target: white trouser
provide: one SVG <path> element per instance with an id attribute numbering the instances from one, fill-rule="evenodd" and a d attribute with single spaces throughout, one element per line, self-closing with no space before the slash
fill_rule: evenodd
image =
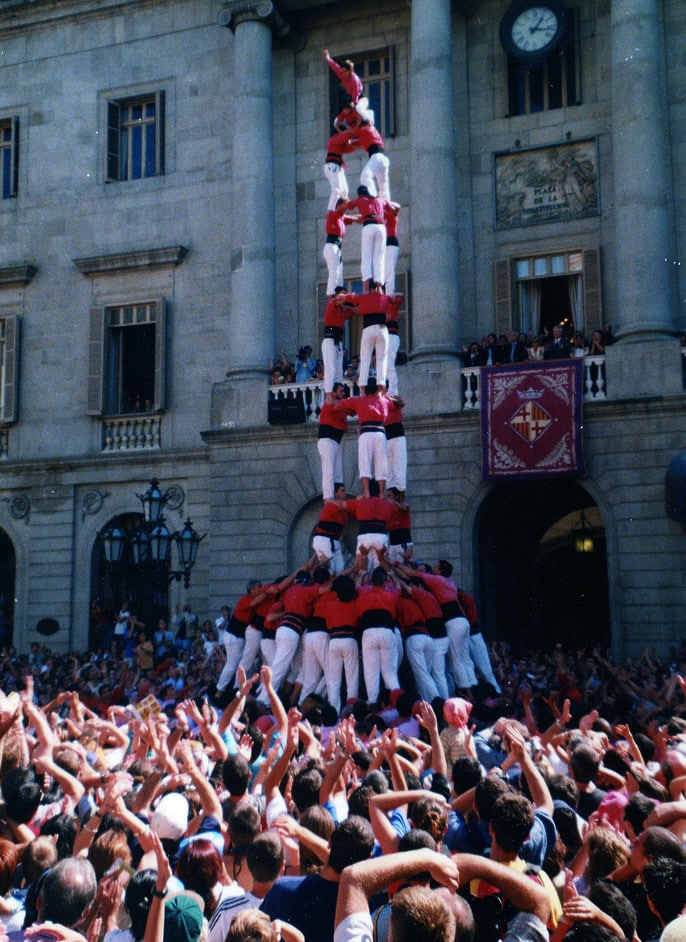
<path id="1" fill-rule="evenodd" d="M 388 341 L 386 376 L 388 384 L 388 393 L 393 396 L 398 396 L 398 381 L 396 365 L 396 361 L 400 343 L 400 339 L 399 334 L 389 332 Z"/>
<path id="2" fill-rule="evenodd" d="M 469 649 L 476 671 L 481 674 L 484 680 L 491 685 L 492 685 L 497 693 L 501 693 L 501 689 L 493 671 L 485 641 L 481 632 L 469 636 Z"/>
<path id="3" fill-rule="evenodd" d="M 387 439 L 387 458 L 388 476 L 387 483 L 389 487 L 396 487 L 402 492 L 406 491 L 407 475 L 407 438 L 403 435 Z"/>
<path id="4" fill-rule="evenodd" d="M 306 631 L 302 640 L 302 649 L 303 671 L 302 688 L 298 703 L 301 704 L 306 697 L 316 690 L 317 685 L 327 668 L 327 657 L 329 638 L 326 631 Z"/>
<path id="5" fill-rule="evenodd" d="M 370 574 L 380 563 L 380 556 L 383 555 L 383 551 L 388 549 L 388 534 L 371 533 L 358 535 L 356 545 L 357 554 L 363 546 L 368 551 L 366 555 L 367 563 L 366 573 Z"/>
<path id="6" fill-rule="evenodd" d="M 321 464 L 323 500 L 334 499 L 334 482 L 344 483 L 342 449 L 340 444 L 333 439 L 327 438 L 321 438 L 316 442 Z"/>
<path id="7" fill-rule="evenodd" d="M 324 371 L 324 392 L 328 393 L 333 391 L 334 382 L 342 382 L 343 378 L 343 346 L 341 343 L 337 344 L 332 337 L 325 337 L 322 341 L 321 348 Z"/>
<path id="8" fill-rule="evenodd" d="M 364 431 L 358 435 L 358 462 L 360 478 L 370 478 L 374 477 L 378 480 L 387 481 L 387 456 L 386 437 L 384 432 L 370 431 Z"/>
<path id="9" fill-rule="evenodd" d="M 342 277 L 343 267 L 341 247 L 334 243 L 326 242 L 323 248 L 323 256 L 328 269 L 327 290 L 327 296 L 333 295 L 336 287 L 342 284 Z"/>
<path id="10" fill-rule="evenodd" d="M 274 636 L 262 637 L 260 643 L 260 652 L 262 664 L 270 667 L 273 664 L 276 647 Z"/>
<path id="11" fill-rule="evenodd" d="M 255 669 L 261 647 L 262 631 L 248 624 L 245 635 L 245 645 L 239 663 L 239 664 L 245 671 L 247 677 L 251 676 Z"/>
<path id="12" fill-rule="evenodd" d="M 399 255 L 399 245 L 386 244 L 385 249 L 385 293 L 388 295 L 395 295 L 395 284 L 397 260 Z"/>
<path id="13" fill-rule="evenodd" d="M 470 626 L 468 620 L 463 617 L 455 617 L 445 622 L 449 643 L 449 655 L 451 670 L 457 686 L 462 690 L 476 685 L 476 678 L 469 650 L 469 638 Z"/>
<path id="14" fill-rule="evenodd" d="M 380 627 L 364 629 L 362 636 L 362 660 L 367 699 L 371 703 L 378 702 L 380 690 L 380 680 L 382 676 L 384 683 L 389 691 L 399 688 L 396 664 L 396 643 L 393 629 Z"/>
<path id="15" fill-rule="evenodd" d="M 327 566 L 331 575 L 335 576 L 342 572 L 345 568 L 345 564 L 341 540 L 333 539 L 327 536 L 316 534 L 312 538 L 312 548 L 317 557 L 319 565 Z"/>
<path id="16" fill-rule="evenodd" d="M 431 703 L 433 699 L 439 696 L 439 691 L 432 677 L 431 672 L 433 661 L 433 641 L 429 635 L 415 634 L 405 639 L 405 649 L 414 677 L 417 691 L 421 699 Z"/>
<path id="17" fill-rule="evenodd" d="M 327 683 L 327 699 L 340 715 L 341 702 L 342 671 L 345 670 L 346 691 L 348 699 L 358 698 L 359 692 L 359 653 L 357 641 L 352 638 L 334 638 L 329 641 L 326 675 Z"/>
<path id="18" fill-rule="evenodd" d="M 226 655 L 226 660 L 216 685 L 218 691 L 223 691 L 229 684 L 233 684 L 236 671 L 242 657 L 245 646 L 245 638 L 241 638 L 234 635 L 227 631 L 224 631 L 224 644 Z"/>
<path id="19" fill-rule="evenodd" d="M 371 279 L 382 285 L 385 279 L 385 243 L 386 237 L 384 224 L 380 223 L 367 223 L 362 226 L 360 249 L 361 253 L 361 273 L 363 281 Z"/>
<path id="20" fill-rule="evenodd" d="M 339 198 L 347 199 L 349 192 L 345 171 L 341 165 L 333 162 L 326 162 L 324 165 L 324 173 L 330 185 L 331 190 L 327 210 L 331 211 L 336 208 L 336 204 Z"/>
<path id="21" fill-rule="evenodd" d="M 391 563 L 402 563 L 408 561 L 412 558 L 412 554 L 413 543 L 412 543 L 389 545 L 388 550 L 388 558 Z M 410 554 L 406 555 L 409 550 Z"/>
<path id="22" fill-rule="evenodd" d="M 360 341 L 360 360 L 358 385 L 362 388 L 367 384 L 371 367 L 372 351 L 376 356 L 376 378 L 379 385 L 384 386 L 386 382 L 388 346 L 388 328 L 383 324 L 373 324 L 363 328 Z"/>
<path id="23" fill-rule="evenodd" d="M 275 649 L 271 665 L 272 675 L 272 687 L 278 693 L 281 686 L 288 676 L 294 661 L 300 640 L 298 632 L 285 625 L 280 625 L 276 632 L 275 639 Z M 262 687 L 258 693 L 258 699 L 262 702 L 269 703 L 269 699 Z"/>
<path id="24" fill-rule="evenodd" d="M 382 152 L 372 154 L 362 170 L 360 178 L 360 184 L 366 186 L 372 196 L 378 195 L 384 199 L 390 201 L 389 171 L 390 163 L 389 158 Z"/>
<path id="25" fill-rule="evenodd" d="M 431 669 L 431 675 L 436 685 L 440 697 L 444 700 L 449 698 L 451 693 L 446 678 L 446 657 L 448 654 L 450 642 L 447 636 L 439 638 L 433 638 L 433 657 Z"/>

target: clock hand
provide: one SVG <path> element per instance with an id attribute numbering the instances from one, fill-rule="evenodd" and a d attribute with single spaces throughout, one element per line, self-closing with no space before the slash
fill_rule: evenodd
<path id="1" fill-rule="evenodd" d="M 540 25 L 543 19 L 543 16 L 540 16 L 537 25 L 529 28 L 530 33 L 534 34 L 534 32 L 539 30 Z"/>

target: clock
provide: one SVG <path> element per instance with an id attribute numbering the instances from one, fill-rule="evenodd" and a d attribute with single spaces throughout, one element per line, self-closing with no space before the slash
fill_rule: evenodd
<path id="1" fill-rule="evenodd" d="M 512 57 L 524 62 L 534 63 L 541 60 L 557 48 L 566 35 L 568 26 L 568 12 L 564 0 L 515 0 L 504 14 L 500 26 L 500 40 L 507 54 Z"/>

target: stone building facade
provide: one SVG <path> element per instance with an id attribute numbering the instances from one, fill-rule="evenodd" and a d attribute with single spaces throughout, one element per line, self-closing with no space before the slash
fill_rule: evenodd
<path id="1" fill-rule="evenodd" d="M 47 617 L 59 625 L 49 644 L 63 650 L 86 646 L 92 597 L 113 609 L 131 592 L 147 618 L 188 602 L 202 618 L 239 596 L 249 576 L 273 577 L 304 561 L 321 496 L 315 424 L 269 425 L 268 362 L 273 353 L 319 342 L 325 269 L 320 252 L 328 187 L 321 168 L 337 92 L 321 53 L 353 58 L 364 75 L 391 162 L 391 196 L 402 205 L 399 275 L 406 292 L 400 377 L 409 441 L 409 491 L 417 556 L 451 558 L 459 581 L 477 594 L 487 637 L 609 642 L 618 656 L 652 644 L 663 652 L 684 633 L 686 541 L 664 512 L 664 472 L 684 446 L 686 406 L 679 339 L 686 288 L 684 202 L 686 163 L 686 27 L 678 0 L 572 0 L 548 4 L 567 24 L 559 44 L 544 58 L 507 56 L 508 24 L 527 8 L 523 0 L 353 0 L 345 5 L 328 0 L 6 0 L 0 3 L 0 320 L 2 352 L 0 415 L 0 603 L 13 621 L 15 644 L 25 650 Z M 490 331 L 537 330 L 564 319 L 587 333 L 609 323 L 616 338 L 601 364 L 588 365 L 584 423 L 585 477 L 547 482 L 483 483 L 477 377 L 465 377 L 458 352 Z M 111 526 L 132 527 L 151 476 L 174 491 L 166 513 L 169 530 L 180 530 L 186 517 L 204 535 L 189 585 L 106 565 L 99 534 Z M 345 242 L 345 277 L 359 282 L 359 232 Z M 345 447 L 347 485 L 356 490 L 354 434 Z M 355 187 L 363 158 L 352 154 L 347 177 Z M 574 553 L 579 535 L 592 541 L 593 553 Z"/>

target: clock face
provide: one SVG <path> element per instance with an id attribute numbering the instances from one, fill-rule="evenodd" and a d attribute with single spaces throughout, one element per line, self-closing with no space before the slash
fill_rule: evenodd
<path id="1" fill-rule="evenodd" d="M 533 6 L 520 13 L 513 22 L 511 29 L 511 37 L 515 46 L 524 53 L 533 53 L 542 51 L 554 38 L 557 32 L 559 23 L 556 13 L 550 8 L 546 6 Z"/>
<path id="2" fill-rule="evenodd" d="M 515 0 L 505 13 L 500 23 L 500 37 L 504 48 L 508 55 L 525 62 L 536 63 L 558 46 L 566 34 L 568 25 L 568 11 L 564 0 Z"/>

